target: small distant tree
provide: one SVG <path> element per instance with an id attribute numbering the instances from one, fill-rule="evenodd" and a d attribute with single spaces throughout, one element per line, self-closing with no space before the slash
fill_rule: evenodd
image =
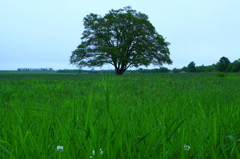
<path id="1" fill-rule="evenodd" d="M 217 70 L 221 72 L 226 72 L 230 63 L 229 59 L 225 57 L 221 57 L 219 61 L 216 66 L 217 66 Z"/>
<path id="2" fill-rule="evenodd" d="M 171 71 L 167 68 L 165 67 L 160 67 L 159 70 L 160 73 L 167 73 Z"/>
<path id="3" fill-rule="evenodd" d="M 187 71 L 190 72 L 196 72 L 196 70 L 195 63 L 193 61 L 189 63 L 187 67 Z"/>
<path id="4" fill-rule="evenodd" d="M 182 70 L 175 68 L 173 68 L 172 71 L 172 73 L 178 73 Z"/>
<path id="5" fill-rule="evenodd" d="M 236 60 L 232 63 L 229 64 L 227 71 L 230 72 L 240 72 L 240 59 Z"/>
<path id="6" fill-rule="evenodd" d="M 143 73 L 144 69 L 143 68 L 139 68 L 137 71 L 137 72 L 142 73 Z"/>
<path id="7" fill-rule="evenodd" d="M 196 66 L 196 72 L 207 72 L 206 67 L 207 66 L 202 65 L 200 66 Z"/>
<path id="8" fill-rule="evenodd" d="M 179 70 L 181 71 L 179 72 L 187 72 L 187 67 L 185 66 Z"/>

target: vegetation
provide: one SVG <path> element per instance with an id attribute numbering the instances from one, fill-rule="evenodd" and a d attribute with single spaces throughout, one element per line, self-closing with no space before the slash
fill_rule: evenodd
<path id="1" fill-rule="evenodd" d="M 195 64 L 192 60 L 192 62 L 190 62 L 187 68 L 187 71 L 190 72 L 196 72 L 196 69 Z"/>
<path id="2" fill-rule="evenodd" d="M 21 71 L 53 71 L 53 69 L 51 68 L 19 68 L 16 70 Z"/>
<path id="3" fill-rule="evenodd" d="M 114 66 L 117 75 L 121 75 L 130 67 L 148 66 L 151 64 L 155 65 L 160 66 L 165 63 L 171 64 L 172 62 L 169 56 L 170 54 L 168 47 L 169 43 L 165 41 L 165 40 L 162 36 L 158 34 L 153 25 L 148 21 L 148 16 L 142 13 L 138 12 L 134 10 L 129 7 L 125 7 L 125 8 L 117 10 L 112 10 L 107 14 L 103 17 L 99 15 L 91 13 L 84 18 L 84 24 L 85 30 L 82 36 L 82 42 L 72 54 L 70 61 L 73 64 L 75 64 L 80 67 L 86 66 L 91 67 L 98 66 L 96 67 L 102 66 L 105 64 L 110 64 Z"/>
<path id="4" fill-rule="evenodd" d="M 217 66 L 217 70 L 221 72 L 226 72 L 230 63 L 229 59 L 225 57 L 222 57 L 219 61 L 216 66 Z"/>
<path id="5" fill-rule="evenodd" d="M 185 72 L 240 72 L 240 59 L 236 60 L 235 61 L 231 63 L 227 57 L 221 57 L 219 61 L 215 64 L 214 64 L 207 66 L 201 65 L 203 66 L 196 66 L 195 62 L 194 61 L 190 62 L 188 66 L 186 67 L 185 65 L 184 67 L 180 69 L 175 68 L 171 71 L 174 73 Z"/>
<path id="6" fill-rule="evenodd" d="M 229 72 L 240 72 L 240 59 L 236 60 L 232 63 L 229 64 L 227 70 Z"/>
<path id="7" fill-rule="evenodd" d="M 113 159 L 124 158 L 129 159 L 144 158 L 155 159 L 162 158 L 168 159 L 177 158 L 184 159 L 201 158 L 231 159 L 240 158 L 240 135 L 239 131 L 240 123 L 240 106 L 240 94 L 238 86 L 240 81 L 240 74 L 229 74 L 223 78 L 218 78 L 215 73 L 197 74 L 127 74 L 123 76 L 85 74 L 47 74 L 43 75 L 33 74 L 0 74 L 0 119 L 0 158 L 5 159 L 29 158 L 42 159 L 91 158 Z M 59 150 L 63 148 L 62 152 L 57 151 L 57 145 Z M 95 155 L 92 154 L 95 149 Z"/>

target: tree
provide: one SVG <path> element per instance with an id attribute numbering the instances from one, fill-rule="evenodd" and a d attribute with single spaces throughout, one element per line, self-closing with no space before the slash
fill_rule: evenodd
<path id="1" fill-rule="evenodd" d="M 229 59 L 225 57 L 221 57 L 218 63 L 217 64 L 217 70 L 221 72 L 223 72 L 227 71 L 228 67 L 230 63 Z"/>
<path id="2" fill-rule="evenodd" d="M 168 46 L 170 43 L 166 42 L 164 38 L 159 34 L 157 32 L 154 27 L 150 22 L 147 15 L 140 12 L 134 10 L 130 7 L 126 7 L 118 10 L 112 10 L 103 17 L 99 15 L 91 13 L 84 18 L 84 25 L 85 29 L 81 37 L 82 41 L 75 51 L 72 52 L 70 59 L 70 63 L 74 64 L 80 67 L 88 66 L 86 67 L 102 66 L 105 64 L 112 64 L 114 67 L 117 75 L 121 75 L 130 67 L 148 66 L 151 64 L 160 66 L 165 63 L 171 64 L 172 62 L 169 56 L 170 54 Z"/>
<path id="3" fill-rule="evenodd" d="M 187 71 L 190 72 L 196 72 L 196 70 L 195 63 L 193 61 L 189 63 L 187 67 Z"/>
<path id="4" fill-rule="evenodd" d="M 240 59 L 236 60 L 232 63 L 229 64 L 227 71 L 232 72 L 240 72 Z"/>
<path id="5" fill-rule="evenodd" d="M 164 67 L 160 67 L 159 69 L 159 73 L 167 73 L 171 71 L 172 70 L 167 69 L 169 68 Z"/>
<path id="6" fill-rule="evenodd" d="M 174 73 L 178 73 L 182 70 L 175 68 L 173 68 L 172 71 Z"/>
<path id="7" fill-rule="evenodd" d="M 216 65 L 214 63 L 213 65 L 205 66 L 204 65 L 200 66 L 196 66 L 196 72 L 212 72 L 216 71 L 216 67 L 215 69 Z"/>
<path id="8" fill-rule="evenodd" d="M 179 72 L 187 72 L 188 71 L 186 66 L 185 66 L 179 70 L 181 71 Z"/>

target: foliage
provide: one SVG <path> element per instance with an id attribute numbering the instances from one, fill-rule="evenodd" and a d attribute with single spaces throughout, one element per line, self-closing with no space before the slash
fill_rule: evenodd
<path id="1" fill-rule="evenodd" d="M 80 67 L 87 66 L 87 67 L 102 66 L 105 64 L 110 64 L 114 66 L 117 75 L 121 75 L 130 67 L 148 66 L 151 64 L 155 65 L 160 66 L 164 63 L 172 64 L 172 62 L 169 56 L 170 54 L 168 47 L 170 43 L 166 42 L 162 36 L 158 34 L 154 27 L 150 22 L 147 15 L 136 11 L 130 7 L 126 7 L 118 10 L 112 10 L 103 17 L 99 15 L 91 13 L 84 18 L 84 25 L 85 29 L 82 36 L 82 42 L 72 54 L 70 60 L 71 63 L 76 65 Z"/>
<path id="2" fill-rule="evenodd" d="M 196 70 L 195 63 L 193 61 L 189 63 L 187 67 L 187 71 L 190 72 L 196 72 Z"/>
<path id="3" fill-rule="evenodd" d="M 188 70 L 189 69 L 185 66 L 180 70 L 183 72 L 187 72 Z"/>
<path id="4" fill-rule="evenodd" d="M 207 66 L 202 65 L 200 66 L 195 66 L 195 63 L 193 62 L 189 63 L 187 67 L 186 66 L 182 67 L 184 68 L 178 69 L 175 68 L 171 71 L 175 73 L 182 72 L 214 72 L 218 71 L 223 72 L 240 72 L 240 59 L 236 60 L 235 61 L 231 63 L 227 57 L 223 57 L 216 63 L 218 64 L 214 64 Z"/>
<path id="5" fill-rule="evenodd" d="M 216 73 L 217 77 L 225 77 L 226 75 L 226 73 L 222 72 L 218 72 Z"/>
<path id="6" fill-rule="evenodd" d="M 64 69 L 62 70 L 58 70 L 57 73 L 81 73 L 81 70 L 75 70 L 77 69 L 73 70 L 69 69 Z"/>
<path id="7" fill-rule="evenodd" d="M 229 64 L 227 71 L 230 72 L 240 72 L 240 59 L 236 60 L 232 63 Z"/>
<path id="8" fill-rule="evenodd" d="M 176 68 L 172 69 L 173 74 L 174 73 L 178 73 L 182 71 L 181 70 Z"/>
<path id="9" fill-rule="evenodd" d="M 141 69 L 143 68 L 138 69 L 138 71 L 136 72 L 143 73 L 167 73 L 171 71 L 167 68 L 165 67 L 161 67 L 158 69 Z"/>
<path id="10" fill-rule="evenodd" d="M 215 72 L 216 70 L 216 66 L 214 63 L 213 65 L 205 66 L 204 65 L 200 66 L 196 66 L 196 72 Z"/>
<path id="11" fill-rule="evenodd" d="M 161 67 L 157 70 L 161 73 L 167 73 L 171 71 L 167 68 L 165 67 Z"/>
<path id="12" fill-rule="evenodd" d="M 19 68 L 16 70 L 21 71 L 55 71 L 51 68 Z"/>
<path id="13" fill-rule="evenodd" d="M 225 57 L 221 57 L 218 63 L 217 64 L 217 70 L 221 72 L 226 72 L 230 63 L 229 59 Z"/>

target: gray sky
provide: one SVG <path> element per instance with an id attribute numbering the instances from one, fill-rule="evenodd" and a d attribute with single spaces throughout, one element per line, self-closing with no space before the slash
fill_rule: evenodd
<path id="1" fill-rule="evenodd" d="M 119 9 L 129 5 L 134 9 L 148 15 L 151 23 L 154 25 L 159 34 L 163 35 L 171 45 L 169 46 L 171 54 L 170 56 L 173 61 L 173 65 L 163 65 L 169 68 L 180 68 L 187 65 L 193 60 L 197 65 L 209 65 L 217 62 L 223 56 L 228 57 L 230 61 L 240 58 L 240 0 L 137 0 L 42 0 L 0 0 L 0 70 L 14 70 L 18 68 L 34 68 L 73 69 L 77 67 L 69 64 L 69 59 L 72 51 L 76 49 L 77 45 L 81 42 L 80 38 L 84 29 L 83 26 L 83 19 L 87 14 L 92 13 L 103 15 L 107 13 L 110 9 Z M 102 68 L 108 68 L 108 65 Z"/>

